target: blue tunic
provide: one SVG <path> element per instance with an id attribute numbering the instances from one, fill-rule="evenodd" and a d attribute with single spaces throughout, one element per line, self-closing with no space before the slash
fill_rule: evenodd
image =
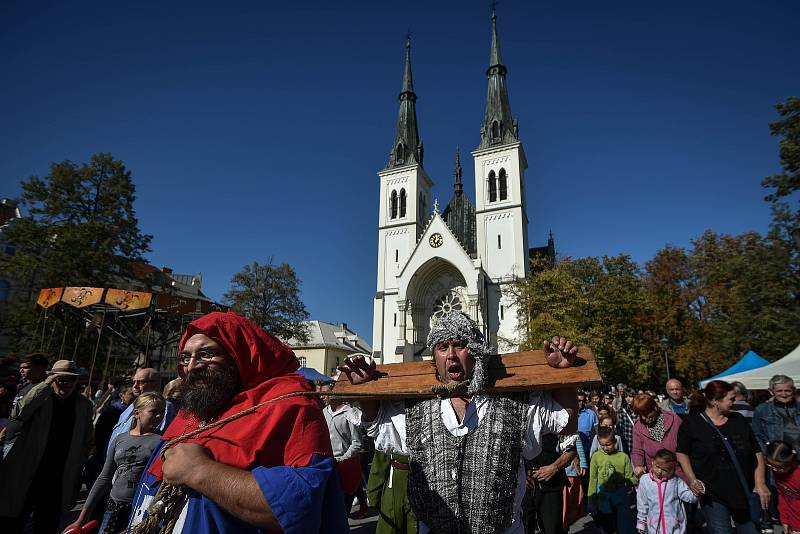
<path id="1" fill-rule="evenodd" d="M 344 499 L 336 472 L 333 458 L 313 455 L 308 465 L 301 467 L 278 466 L 274 467 L 255 467 L 252 471 L 266 500 L 286 534 L 349 533 L 349 528 L 344 507 Z M 190 490 L 188 502 L 182 511 L 174 529 L 175 533 L 183 532 L 197 534 L 224 533 L 262 533 L 266 530 L 248 524 L 232 516 L 206 496 Z M 139 483 L 133 503 L 129 528 L 142 521 L 150 504 L 160 485 L 160 481 L 147 471 L 167 441 L 163 441 L 155 450 Z"/>

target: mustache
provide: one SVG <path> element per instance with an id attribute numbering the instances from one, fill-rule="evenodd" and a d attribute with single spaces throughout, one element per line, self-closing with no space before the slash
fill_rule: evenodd
<path id="1" fill-rule="evenodd" d="M 239 379 L 237 369 L 232 366 L 224 369 L 215 369 L 208 367 L 194 370 L 187 374 L 180 388 L 182 400 L 181 405 L 190 413 L 202 420 L 211 420 L 226 410 L 231 400 L 239 391 Z"/>

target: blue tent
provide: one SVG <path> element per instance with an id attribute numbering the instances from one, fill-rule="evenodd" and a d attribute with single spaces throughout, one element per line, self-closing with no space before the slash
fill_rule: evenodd
<path id="1" fill-rule="evenodd" d="M 296 372 L 304 376 L 308 380 L 314 382 L 318 380 L 324 382 L 334 382 L 334 379 L 319 372 L 315 368 L 301 367 Z"/>
<path id="2" fill-rule="evenodd" d="M 701 381 L 700 384 L 702 388 L 710 381 L 723 378 L 729 375 L 763 367 L 769 364 L 769 362 L 752 351 L 748 351 L 738 362 L 724 371 L 710 378 Z"/>

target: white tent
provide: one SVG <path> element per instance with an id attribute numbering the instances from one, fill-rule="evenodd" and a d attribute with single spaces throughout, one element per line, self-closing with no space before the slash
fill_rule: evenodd
<path id="1" fill-rule="evenodd" d="M 778 374 L 785 375 L 793 379 L 796 384 L 800 384 L 800 345 L 781 359 L 766 366 L 726 376 L 721 379 L 728 382 L 737 381 L 743 383 L 748 389 L 757 390 L 764 390 L 768 389 L 768 384 L 771 377 Z"/>

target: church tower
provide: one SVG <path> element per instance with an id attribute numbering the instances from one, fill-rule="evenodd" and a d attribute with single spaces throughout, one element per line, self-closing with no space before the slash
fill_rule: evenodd
<path id="1" fill-rule="evenodd" d="M 398 275 L 407 261 L 428 221 L 431 207 L 430 191 L 433 184 L 423 168 L 424 149 L 419 135 L 416 112 L 417 97 L 413 87 L 411 63 L 411 41 L 407 37 L 404 72 L 401 91 L 398 98 L 400 103 L 395 138 L 387 164 L 378 174 L 380 181 L 378 264 L 377 291 L 374 304 L 373 340 L 374 356 L 388 362 L 393 360 L 392 356 L 396 345 L 398 328 L 404 321 L 406 303 L 397 301 Z"/>
<path id="2" fill-rule="evenodd" d="M 478 148 L 471 153 L 474 159 L 476 204 L 477 254 L 490 281 L 486 293 L 486 316 L 491 340 L 502 350 L 511 350 L 518 344 L 517 333 L 518 318 L 509 292 L 510 284 L 526 276 L 529 269 L 527 232 L 528 226 L 525 191 L 526 156 L 520 140 L 517 122 L 512 118 L 506 78 L 507 69 L 502 60 L 497 28 L 497 17 L 493 11 L 490 60 L 487 72 L 488 84 L 485 114 Z"/>

